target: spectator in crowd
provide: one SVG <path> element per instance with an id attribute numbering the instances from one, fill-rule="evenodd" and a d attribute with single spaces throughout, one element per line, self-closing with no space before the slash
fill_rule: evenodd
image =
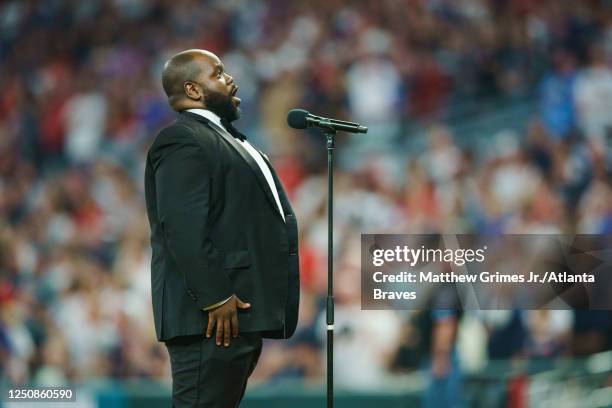
<path id="1" fill-rule="evenodd" d="M 556 50 L 552 55 L 553 70 L 545 76 L 540 85 L 540 114 L 547 133 L 556 140 L 564 139 L 574 130 L 576 123 L 574 100 L 574 95 L 575 75 L 576 71 L 574 58 L 572 54 L 566 50 Z"/>
<path id="2" fill-rule="evenodd" d="M 609 113 L 612 109 L 612 71 L 607 63 L 601 44 L 593 44 L 589 49 L 589 64 L 586 69 L 581 72 L 576 81 L 575 88 L 575 96 L 579 122 L 580 127 L 585 136 L 595 144 L 599 150 L 605 150 L 612 125 L 612 119 Z"/>

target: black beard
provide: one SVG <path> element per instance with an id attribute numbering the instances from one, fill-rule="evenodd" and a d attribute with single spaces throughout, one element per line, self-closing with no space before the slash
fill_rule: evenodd
<path id="1" fill-rule="evenodd" d="M 232 95 L 228 95 L 218 92 L 209 90 L 205 96 L 205 104 L 206 108 L 217 115 L 221 118 L 231 122 L 238 119 L 240 116 L 240 110 L 232 102 Z"/>

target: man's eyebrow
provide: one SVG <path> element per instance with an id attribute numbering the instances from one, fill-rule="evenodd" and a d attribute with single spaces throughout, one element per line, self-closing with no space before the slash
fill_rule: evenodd
<path id="1" fill-rule="evenodd" d="M 211 76 L 215 76 L 220 72 L 222 71 L 222 67 L 220 63 L 216 63 L 213 67 L 213 69 L 211 73 Z"/>

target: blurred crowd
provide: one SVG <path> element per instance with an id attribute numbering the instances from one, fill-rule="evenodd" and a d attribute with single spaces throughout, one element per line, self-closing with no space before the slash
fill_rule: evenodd
<path id="1" fill-rule="evenodd" d="M 110 377 L 169 378 L 167 350 L 155 340 L 150 297 L 149 232 L 143 197 L 144 155 L 157 130 L 173 118 L 160 85 L 161 65 L 174 51 L 200 47 L 217 53 L 240 87 L 242 118 L 235 124 L 271 156 L 299 217 L 302 294 L 300 325 L 296 336 L 288 342 L 267 342 L 253 380 L 270 381 L 291 377 L 321 382 L 324 364 L 323 310 L 326 287 L 326 163 L 324 143 L 316 133 L 300 134 L 285 126 L 286 111 L 299 106 L 322 115 L 357 120 L 371 127 L 366 139 L 338 136 L 338 166 L 335 182 L 336 364 L 339 387 L 373 387 L 398 373 L 432 369 L 436 376 L 448 375 L 457 360 L 474 367 L 488 359 L 547 359 L 590 354 L 612 348 L 612 315 L 607 312 L 536 311 L 526 312 L 501 311 L 443 315 L 430 312 L 360 311 L 360 233 L 612 233 L 611 143 L 612 115 L 612 5 L 609 1 L 499 0 L 416 0 L 412 1 L 284 0 L 226 1 L 166 0 L 19 0 L 0 3 L 0 341 L 0 376 L 10 382 L 36 381 L 46 384 Z M 520 125 L 500 123 L 496 133 L 471 135 L 484 149 L 460 142 L 445 118 L 462 113 L 468 103 L 486 114 L 492 101 L 535 102 L 533 115 Z M 421 150 L 410 149 L 411 140 L 424 140 Z"/>

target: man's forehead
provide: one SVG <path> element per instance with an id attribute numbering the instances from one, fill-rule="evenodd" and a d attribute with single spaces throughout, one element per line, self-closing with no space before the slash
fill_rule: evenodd
<path id="1" fill-rule="evenodd" d="M 198 60 L 203 62 L 212 67 L 216 67 L 218 65 L 222 65 L 222 63 L 220 59 L 214 54 L 207 51 L 202 50 L 198 52 L 194 52 L 194 57 Z"/>

